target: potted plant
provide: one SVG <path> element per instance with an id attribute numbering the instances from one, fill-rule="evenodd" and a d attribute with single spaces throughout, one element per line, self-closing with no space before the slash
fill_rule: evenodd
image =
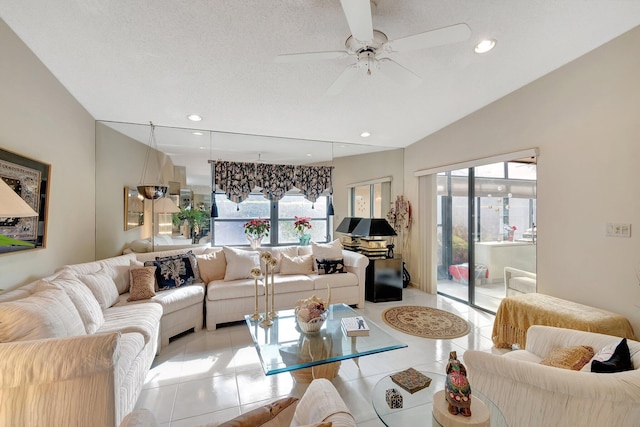
<path id="1" fill-rule="evenodd" d="M 196 209 L 189 208 L 185 208 L 181 206 L 180 208 L 180 212 L 173 214 L 173 225 L 179 226 L 182 221 L 187 221 L 190 229 L 190 238 L 194 239 L 197 235 L 199 233 L 199 229 L 207 225 L 209 218 L 208 212 Z"/>
<path id="2" fill-rule="evenodd" d="M 263 219 L 259 218 L 248 221 L 244 225 L 244 231 L 248 240 L 249 240 L 250 244 L 253 249 L 259 247 L 263 237 L 268 237 L 270 229 L 270 221 L 267 219 Z"/>
<path id="3" fill-rule="evenodd" d="M 311 235 L 307 232 L 312 228 L 311 219 L 310 217 L 302 217 L 294 216 L 295 221 L 294 224 L 294 229 L 299 238 L 301 246 L 305 246 L 309 244 Z"/>

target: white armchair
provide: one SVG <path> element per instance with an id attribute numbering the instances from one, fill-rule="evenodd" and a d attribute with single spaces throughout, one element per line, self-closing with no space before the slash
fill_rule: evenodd
<path id="1" fill-rule="evenodd" d="M 526 349 L 509 352 L 503 355 L 471 350 L 465 351 L 463 359 L 468 371 L 471 386 L 489 397 L 502 411 L 510 427 L 527 426 L 567 426 L 571 425 L 590 426 L 638 426 L 640 416 L 640 342 L 628 340 L 634 370 L 610 374 L 605 374 L 568 370 L 543 365 L 539 363 L 553 348 L 583 345 L 592 346 L 596 353 L 605 346 L 619 343 L 623 338 L 582 331 L 535 325 L 527 330 Z"/>

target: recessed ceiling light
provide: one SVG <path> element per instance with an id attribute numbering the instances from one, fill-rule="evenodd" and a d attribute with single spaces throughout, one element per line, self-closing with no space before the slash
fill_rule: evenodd
<path id="1" fill-rule="evenodd" d="M 195 131 L 191 133 L 194 135 L 201 136 L 204 134 L 201 132 Z"/>
<path id="2" fill-rule="evenodd" d="M 370 136 L 371 134 L 370 132 L 364 131 L 366 132 L 362 132 L 360 135 L 361 137 L 366 138 Z"/>
<path id="3" fill-rule="evenodd" d="M 197 122 L 202 120 L 202 117 L 196 114 L 191 114 L 186 117 L 189 119 L 189 120 Z"/>
<path id="4" fill-rule="evenodd" d="M 313 155 L 311 153 L 307 153 L 306 156 L 310 157 Z"/>
<path id="5" fill-rule="evenodd" d="M 474 49 L 476 53 L 484 53 L 488 52 L 494 48 L 496 43 L 497 42 L 493 39 L 485 39 L 480 42 L 476 45 Z"/>
<path id="6" fill-rule="evenodd" d="M 200 150 L 204 150 L 208 148 L 206 147 L 201 147 L 203 146 L 199 147 Z"/>

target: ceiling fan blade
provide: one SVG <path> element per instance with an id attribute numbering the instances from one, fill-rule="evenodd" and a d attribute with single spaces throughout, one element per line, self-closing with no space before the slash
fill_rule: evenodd
<path id="1" fill-rule="evenodd" d="M 335 96 L 341 93 L 348 84 L 353 81 L 358 72 L 359 68 L 357 64 L 353 64 L 345 69 L 332 85 L 331 85 L 327 91 L 327 95 L 331 96 Z"/>
<path id="2" fill-rule="evenodd" d="M 380 72 L 387 77 L 395 82 L 404 86 L 413 87 L 419 86 L 422 82 L 422 78 L 406 68 L 389 58 L 385 58 L 378 60 Z"/>
<path id="3" fill-rule="evenodd" d="M 471 34 L 471 29 L 465 23 L 450 26 L 428 31 L 405 37 L 390 41 L 385 44 L 385 50 L 392 52 L 396 52 L 414 50 L 427 48 L 449 44 L 467 40 Z"/>
<path id="4" fill-rule="evenodd" d="M 373 30 L 371 10 L 370 0 L 341 0 L 342 7 L 352 35 L 357 41 L 365 43 L 373 40 Z"/>
<path id="5" fill-rule="evenodd" d="M 274 58 L 274 62 L 279 63 L 289 63 L 300 62 L 317 61 L 333 59 L 338 59 L 343 58 L 349 56 L 349 53 L 346 51 L 327 51 L 325 52 L 315 52 L 301 53 L 285 54 L 279 55 Z"/>

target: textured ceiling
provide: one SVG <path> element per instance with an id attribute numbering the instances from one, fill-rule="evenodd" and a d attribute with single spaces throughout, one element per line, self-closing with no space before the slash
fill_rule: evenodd
<path id="1" fill-rule="evenodd" d="M 403 148 L 580 56 L 640 24 L 640 1 L 606 0 L 514 0 L 492 1 L 462 0 L 377 0 L 373 13 L 373 27 L 394 39 L 458 23 L 467 23 L 472 33 L 467 41 L 415 51 L 392 53 L 387 56 L 424 79 L 417 88 L 399 85 L 374 70 L 371 76 L 362 74 L 337 97 L 325 93 L 346 67 L 355 62 L 351 57 L 314 62 L 274 63 L 278 54 L 343 50 L 350 30 L 339 0 L 74 0 L 0 0 L 0 17 L 8 24 L 72 94 L 97 120 L 196 128 L 224 132 Z M 474 54 L 473 46 L 486 37 L 497 39 L 496 49 L 485 55 Z M 246 149 L 251 160 L 272 140 L 259 139 L 256 146 Z M 204 119 L 195 125 L 185 118 L 190 113 L 200 114 Z M 173 141 L 173 154 L 178 158 L 181 142 Z M 365 129 L 373 134 L 365 140 L 359 136 Z"/>

